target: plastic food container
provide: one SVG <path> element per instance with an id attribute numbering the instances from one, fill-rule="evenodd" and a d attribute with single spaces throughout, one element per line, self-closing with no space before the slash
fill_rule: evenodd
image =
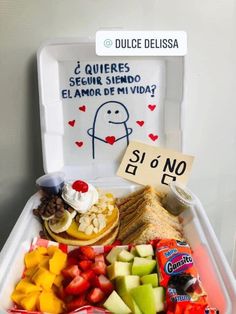
<path id="1" fill-rule="evenodd" d="M 196 198 L 192 192 L 186 187 L 180 184 L 173 182 L 169 184 L 169 191 L 165 197 L 164 196 L 163 203 L 164 207 L 171 213 L 174 215 L 178 216 L 180 214 L 185 210 L 190 208 L 194 203 L 196 199 Z"/>
<path id="2" fill-rule="evenodd" d="M 38 52 L 38 62 L 41 130 L 42 137 L 43 160 L 45 173 L 61 172 L 65 173 L 65 181 L 71 181 L 82 179 L 107 192 L 111 192 L 118 198 L 136 190 L 140 186 L 131 183 L 115 176 L 118 166 L 129 141 L 133 139 L 182 151 L 182 116 L 184 109 L 183 97 L 184 83 L 184 57 L 128 57 L 105 58 L 96 56 L 95 51 L 95 45 L 93 41 L 77 40 L 60 40 L 45 43 Z M 221 314 L 236 314 L 236 292 L 235 279 L 202 206 L 198 198 L 190 209 L 181 213 L 184 234 L 192 249 L 195 262 L 203 284 L 209 297 L 210 306 L 218 308 Z M 42 226 L 32 213 L 33 208 L 37 207 L 41 201 L 39 191 L 29 199 L 0 254 L 0 311 L 5 312 L 12 307 L 10 296 L 23 271 L 24 254 L 29 250 L 33 238 L 38 236 Z M 118 117 L 125 120 L 119 120 L 121 124 L 106 123 Z M 140 82 L 127 83 L 132 79 Z M 122 78 L 128 81 L 120 84 Z M 89 77 L 92 83 L 88 85 Z M 105 119 L 109 114 L 109 120 Z"/>
<path id="3" fill-rule="evenodd" d="M 60 193 L 64 185 L 65 175 L 64 173 L 60 172 L 54 172 L 56 173 L 52 173 L 44 175 L 40 177 L 36 180 L 36 184 L 38 188 L 49 194 L 56 194 Z"/>

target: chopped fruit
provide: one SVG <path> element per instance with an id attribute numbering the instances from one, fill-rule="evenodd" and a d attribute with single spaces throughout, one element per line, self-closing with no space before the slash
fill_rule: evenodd
<path id="1" fill-rule="evenodd" d="M 78 275 L 73 279 L 65 289 L 66 294 L 69 295 L 71 294 L 74 295 L 80 294 L 86 291 L 90 287 L 90 283 L 85 279 L 82 276 Z"/>
<path id="2" fill-rule="evenodd" d="M 20 300 L 20 304 L 25 310 L 30 311 L 34 311 L 36 310 L 36 306 L 39 298 L 40 293 L 38 292 L 32 292 L 32 293 L 24 295 L 24 297 Z"/>
<path id="3" fill-rule="evenodd" d="M 131 313 L 131 310 L 129 308 L 115 291 L 113 291 L 103 305 L 104 307 L 113 313 L 120 314 L 127 314 Z"/>
<path id="4" fill-rule="evenodd" d="M 84 272 L 80 275 L 85 279 L 86 279 L 86 280 L 91 282 L 92 281 L 93 283 L 96 277 L 96 275 L 93 270 L 88 270 Z"/>
<path id="5" fill-rule="evenodd" d="M 103 254 L 99 254 L 95 256 L 95 262 L 100 262 L 98 261 L 103 262 L 105 263 L 105 259 Z"/>
<path id="6" fill-rule="evenodd" d="M 88 300 L 93 303 L 97 303 L 102 301 L 104 299 L 105 295 L 103 291 L 99 288 L 93 288 L 89 293 L 87 297 Z"/>
<path id="7" fill-rule="evenodd" d="M 151 284 L 144 284 L 146 285 L 141 285 L 135 288 L 134 288 L 130 291 L 131 295 L 138 306 L 142 312 L 142 313 L 147 314 L 156 314 L 156 309 L 155 296 Z"/>
<path id="8" fill-rule="evenodd" d="M 142 276 L 150 274 L 154 269 L 156 265 L 156 261 L 155 260 L 151 260 L 144 258 L 139 257 L 135 257 L 134 260 L 132 267 L 132 273 L 133 275 L 137 275 Z"/>
<path id="9" fill-rule="evenodd" d="M 154 293 L 155 302 L 156 308 L 156 312 L 160 312 L 164 311 L 165 292 L 164 288 L 162 287 L 157 287 L 153 289 Z"/>
<path id="10" fill-rule="evenodd" d="M 114 289 L 114 287 L 112 283 L 108 278 L 103 275 L 99 275 L 98 278 L 98 284 L 102 291 L 106 294 L 110 294 Z"/>
<path id="11" fill-rule="evenodd" d="M 99 262 L 95 262 L 92 266 L 92 270 L 98 275 L 102 275 L 101 274 L 105 275 L 106 273 L 106 269 L 107 267 L 105 263 L 103 262 L 97 261 Z"/>
<path id="12" fill-rule="evenodd" d="M 25 259 L 24 257 L 26 268 L 29 268 L 37 266 L 44 258 L 44 256 L 43 255 L 38 252 L 40 251 L 35 250 L 25 254 Z"/>
<path id="13" fill-rule="evenodd" d="M 59 288 L 62 284 L 62 282 L 64 278 L 61 274 L 57 275 L 56 276 L 53 283 L 55 285 Z"/>
<path id="14" fill-rule="evenodd" d="M 139 276 L 133 275 L 130 275 L 126 276 L 121 276 L 117 278 L 116 279 L 115 284 L 116 282 L 116 289 L 118 293 L 121 297 L 126 294 L 130 292 L 130 290 L 140 285 L 140 280 Z"/>
<path id="15" fill-rule="evenodd" d="M 158 285 L 158 277 L 157 273 L 153 273 L 153 274 L 146 275 L 141 277 L 140 279 L 142 284 L 146 284 L 150 283 L 152 286 L 153 287 L 157 287 Z"/>
<path id="16" fill-rule="evenodd" d="M 81 270 L 82 269 L 84 271 L 91 269 L 91 267 L 93 263 L 92 261 L 88 260 L 83 260 L 85 261 L 81 261 L 78 263 Z"/>
<path id="17" fill-rule="evenodd" d="M 108 266 L 107 269 L 108 276 L 110 280 L 112 280 L 119 276 L 123 276 L 130 275 L 131 273 L 131 263 L 124 262 L 120 262 L 116 261 L 115 262 Z"/>
<path id="18" fill-rule="evenodd" d="M 57 314 L 64 312 L 64 305 L 62 301 L 55 296 L 52 292 L 48 291 L 44 291 L 40 294 L 39 299 L 39 308 L 41 312 L 45 312 Z"/>
<path id="19" fill-rule="evenodd" d="M 136 250 L 140 257 L 152 256 L 154 255 L 154 251 L 152 246 L 151 244 L 147 244 L 147 245 L 142 244 L 140 245 L 136 245 Z"/>
<path id="20" fill-rule="evenodd" d="M 73 258 L 77 260 L 75 261 L 88 260 L 88 259 L 85 255 L 84 256 L 81 252 L 80 248 L 77 248 L 73 250 L 68 253 L 68 258 Z M 78 227 L 77 228 L 78 230 Z"/>
<path id="21" fill-rule="evenodd" d="M 39 291 L 42 289 L 36 285 L 35 285 L 28 280 L 30 279 L 24 278 L 26 279 L 22 279 L 17 285 L 15 289 L 17 291 L 19 291 L 25 294 L 27 294 L 31 292 L 38 291 Z"/>
<path id="22" fill-rule="evenodd" d="M 16 303 L 16 304 L 20 304 L 20 300 L 26 295 L 21 291 L 17 291 L 16 288 L 11 295 L 11 297 L 12 301 Z"/>
<path id="23" fill-rule="evenodd" d="M 126 250 L 122 250 L 118 255 L 118 261 L 125 262 L 129 262 L 133 260 L 134 259 L 134 255 L 129 252 Z"/>
<path id="24" fill-rule="evenodd" d="M 38 287 L 41 287 L 45 289 L 46 290 L 50 290 L 52 286 L 55 279 L 56 275 L 51 273 L 51 272 L 44 268 L 40 267 L 39 267 L 36 273 L 33 275 L 32 280 Z"/>
<path id="25" fill-rule="evenodd" d="M 93 248 L 88 246 L 84 246 L 80 247 L 80 252 L 89 259 L 92 260 L 96 259 L 95 258 L 95 252 Z"/>
<path id="26" fill-rule="evenodd" d="M 59 250 L 59 248 L 57 246 L 53 245 L 51 247 L 50 245 L 47 249 L 48 254 L 51 258 L 53 256 L 55 252 Z"/>
<path id="27" fill-rule="evenodd" d="M 116 261 L 117 259 L 117 257 L 119 254 L 123 249 L 122 247 L 113 247 L 109 253 L 107 254 L 106 258 L 109 263 L 112 263 Z"/>
<path id="28" fill-rule="evenodd" d="M 127 293 L 128 294 L 123 295 L 122 298 L 122 299 L 125 303 L 132 311 L 133 314 L 142 314 L 142 313 L 134 300 L 131 295 Z"/>
<path id="29" fill-rule="evenodd" d="M 75 181 L 72 185 L 72 188 L 78 192 L 85 193 L 88 191 L 88 184 L 85 182 L 81 180 L 79 180 Z"/>
<path id="30" fill-rule="evenodd" d="M 35 250 L 37 251 L 42 255 L 46 255 L 48 252 L 46 247 L 39 247 Z"/>
<path id="31" fill-rule="evenodd" d="M 80 270 L 78 266 L 79 265 L 71 265 L 62 270 L 62 273 L 64 277 L 69 278 L 73 278 L 79 275 L 80 275 Z"/>
<path id="32" fill-rule="evenodd" d="M 78 261 L 76 258 L 72 257 L 68 257 L 67 260 L 67 266 L 74 265 L 75 265 L 79 262 Z"/>
<path id="33" fill-rule="evenodd" d="M 67 254 L 63 253 L 61 250 L 56 250 L 51 259 L 49 261 L 49 270 L 53 273 L 57 275 L 61 273 L 62 269 L 66 266 Z"/>
<path id="34" fill-rule="evenodd" d="M 62 217 L 58 218 L 56 217 L 48 221 L 48 225 L 52 232 L 57 234 L 65 231 L 69 228 L 72 222 L 72 217 L 68 210 L 64 210 Z"/>
<path id="35" fill-rule="evenodd" d="M 79 308 L 88 304 L 88 302 L 86 300 L 84 295 L 82 295 L 78 297 L 67 303 L 67 308 L 69 311 L 73 311 Z"/>

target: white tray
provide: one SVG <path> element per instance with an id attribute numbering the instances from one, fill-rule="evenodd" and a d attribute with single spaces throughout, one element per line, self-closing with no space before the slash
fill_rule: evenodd
<path id="1" fill-rule="evenodd" d="M 52 41 L 45 43 L 38 52 L 38 65 L 42 142 L 44 169 L 46 173 L 60 170 L 66 172 L 67 178 L 74 179 L 81 177 L 88 180 L 105 176 L 114 176 L 122 156 L 127 146 L 127 136 L 112 145 L 103 140 L 108 136 L 113 136 L 117 139 L 128 134 L 128 140 L 137 140 L 156 145 L 181 150 L 182 146 L 182 113 L 184 70 L 184 57 L 98 57 L 95 53 L 95 43 L 86 39 Z M 94 79 L 100 76 L 102 85 L 97 84 L 93 85 L 72 86 L 76 80 L 91 77 L 91 68 L 95 67 L 92 73 L 95 73 L 97 64 L 101 68 L 108 67 L 107 73 L 98 73 L 93 75 Z M 117 84 L 108 84 L 112 77 L 122 76 L 140 77 L 140 82 Z M 78 97 L 77 89 L 94 89 L 98 89 L 101 95 L 93 96 Z M 151 92 L 141 93 L 136 92 L 132 94 L 131 88 L 141 88 L 151 86 Z M 104 88 L 111 88 L 115 90 L 114 95 L 105 95 Z M 150 139 L 149 134 L 158 135 L 158 139 L 154 141 Z M 114 72 L 119 64 L 123 64 L 119 72 Z M 118 88 L 123 88 L 129 93 L 118 92 Z M 113 122 L 126 120 L 125 124 Z M 145 121 L 141 127 L 137 121 Z M 119 111 L 118 115 L 114 114 L 116 109 Z M 108 114 L 109 109 L 112 113 Z"/>
<path id="2" fill-rule="evenodd" d="M 218 308 L 221 314 L 232 314 L 236 313 L 236 287 L 233 274 L 228 264 L 208 219 L 200 202 L 198 201 L 197 205 L 189 211 L 183 214 L 183 225 L 185 235 L 193 251 L 193 255 L 196 266 L 200 274 L 201 279 L 209 297 L 210 305 Z M 29 199 L 10 236 L 0 254 L 0 294 L 1 298 L 0 305 L 0 310 L 5 310 L 11 306 L 10 295 L 13 290 L 15 285 L 20 278 L 23 270 L 23 263 L 24 255 L 29 248 L 32 239 L 37 236 L 41 228 L 40 224 L 36 218 L 32 215 L 32 209 L 39 204 L 39 194 L 37 193 Z M 112 182 L 105 184 L 106 183 L 91 182 L 106 191 L 112 192 L 115 196 L 119 197 L 135 190 L 138 187 L 134 185 L 118 185 Z"/>

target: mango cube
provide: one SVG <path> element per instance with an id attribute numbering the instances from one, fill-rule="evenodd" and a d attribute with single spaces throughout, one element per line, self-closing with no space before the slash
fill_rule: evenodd
<path id="1" fill-rule="evenodd" d="M 39 310 L 42 312 L 52 313 L 57 314 L 62 313 L 64 310 L 64 303 L 53 294 L 52 292 L 48 291 L 44 291 L 40 294 L 39 301 Z"/>
<path id="2" fill-rule="evenodd" d="M 49 269 L 49 263 L 50 257 L 48 256 L 43 256 L 43 258 L 41 262 L 40 261 L 39 266 L 43 267 L 47 269 Z"/>
<path id="3" fill-rule="evenodd" d="M 59 288 L 62 284 L 62 280 L 65 278 L 60 274 L 58 275 L 56 275 L 56 276 L 53 283 L 55 284 L 53 285 L 55 285 Z"/>
<path id="4" fill-rule="evenodd" d="M 25 295 L 20 301 L 20 305 L 26 310 L 31 311 L 35 311 L 38 301 L 40 293 L 38 292 L 32 292 L 32 293 Z"/>
<path id="5" fill-rule="evenodd" d="M 25 276 L 31 278 L 37 270 L 39 268 L 37 267 L 31 267 L 33 268 L 26 269 L 24 273 Z"/>
<path id="6" fill-rule="evenodd" d="M 17 285 L 15 289 L 15 290 L 20 291 L 24 294 L 27 294 L 33 292 L 42 290 L 37 286 L 30 282 L 31 281 L 27 278 L 25 278 L 21 280 L 20 281 Z"/>
<path id="7" fill-rule="evenodd" d="M 44 256 L 40 254 L 37 250 L 35 250 L 30 252 L 29 252 L 25 254 L 25 258 L 24 259 L 26 267 L 27 268 L 35 267 L 36 266 L 43 260 Z"/>
<path id="8" fill-rule="evenodd" d="M 50 246 L 47 248 L 47 252 L 49 256 L 53 256 L 56 251 L 61 250 L 56 246 Z"/>
<path id="9" fill-rule="evenodd" d="M 26 295 L 24 293 L 20 291 L 14 290 L 12 294 L 11 293 L 11 298 L 14 303 L 19 304 L 20 304 L 20 300 Z"/>
<path id="10" fill-rule="evenodd" d="M 41 255 L 45 255 L 48 254 L 47 248 L 45 247 L 39 247 L 36 249 Z"/>
<path id="11" fill-rule="evenodd" d="M 67 255 L 60 250 L 56 250 L 58 251 L 55 251 L 52 257 L 49 261 L 49 270 L 53 273 L 57 275 L 60 274 L 61 270 L 66 267 Z"/>
<path id="12" fill-rule="evenodd" d="M 51 273 L 51 272 L 46 269 L 42 267 L 39 267 L 36 273 L 33 275 L 32 280 L 38 287 L 41 287 L 45 289 L 46 290 L 50 290 L 53 284 L 56 275 Z"/>

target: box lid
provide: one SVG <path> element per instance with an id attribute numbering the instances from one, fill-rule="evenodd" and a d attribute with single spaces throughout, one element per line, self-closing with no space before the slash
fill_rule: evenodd
<path id="1" fill-rule="evenodd" d="M 181 150 L 181 107 L 183 95 L 184 61 L 183 57 L 105 57 L 97 56 L 95 52 L 95 42 L 87 39 L 66 39 L 46 42 L 39 50 L 37 55 L 40 105 L 40 114 L 44 169 L 46 173 L 57 171 L 64 171 L 68 180 L 80 177 L 89 180 L 93 180 L 100 177 L 114 177 L 129 140 L 138 140 L 151 144 Z"/>

